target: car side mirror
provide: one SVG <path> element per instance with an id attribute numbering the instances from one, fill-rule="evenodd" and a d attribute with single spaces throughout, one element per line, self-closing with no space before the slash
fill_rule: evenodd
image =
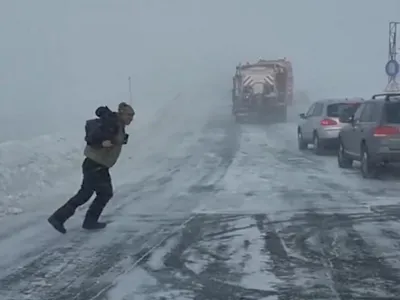
<path id="1" fill-rule="evenodd" d="M 307 119 L 306 115 L 303 113 L 302 113 L 298 115 L 301 117 L 299 118 L 303 119 Z"/>

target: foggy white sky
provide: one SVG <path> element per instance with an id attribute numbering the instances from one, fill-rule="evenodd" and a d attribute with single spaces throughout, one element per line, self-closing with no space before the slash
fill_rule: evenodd
<path id="1" fill-rule="evenodd" d="M 128 99 L 127 77 L 132 75 L 138 108 L 148 110 L 180 91 L 198 91 L 208 86 L 228 92 L 236 63 L 249 59 L 287 57 L 293 61 L 297 89 L 307 89 L 312 95 L 329 96 L 359 95 L 364 96 L 383 90 L 387 79 L 384 72 L 388 49 L 388 21 L 400 21 L 400 0 L 394 0 L 218 0 L 73 0 L 69 1 L 53 0 L 0 0 L 0 101 L 1 105 L 0 138 L 15 127 L 20 137 L 54 131 L 83 128 L 83 121 L 91 115 L 96 104 L 116 105 L 119 101 Z M 190 97 L 189 101 L 199 101 Z"/>

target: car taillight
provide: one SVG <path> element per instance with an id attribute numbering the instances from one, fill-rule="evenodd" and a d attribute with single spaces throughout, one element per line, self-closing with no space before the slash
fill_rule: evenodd
<path id="1" fill-rule="evenodd" d="M 400 133 L 398 128 L 390 126 L 381 126 L 376 128 L 375 128 L 374 132 L 374 136 L 379 137 L 387 136 L 392 135 L 398 134 Z"/>
<path id="2" fill-rule="evenodd" d="M 321 120 L 320 123 L 323 126 L 331 126 L 339 124 L 334 120 L 330 119 L 323 119 L 325 120 Z"/>

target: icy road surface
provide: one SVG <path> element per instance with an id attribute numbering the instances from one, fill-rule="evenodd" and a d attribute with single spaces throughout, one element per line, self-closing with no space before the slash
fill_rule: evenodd
<path id="1" fill-rule="evenodd" d="M 80 228 L 84 210 L 67 222 L 68 235 L 59 235 L 46 222 L 47 215 L 65 200 L 70 191 L 51 199 L 25 199 L 19 210 L 32 208 L 31 212 L 7 211 L 0 224 L 0 300 L 101 300 L 130 300 L 153 299 L 176 300 L 190 299 L 203 300 L 255 299 L 259 300 L 344 299 L 398 299 L 400 292 L 400 232 L 399 177 L 389 177 L 380 181 L 362 180 L 357 169 L 344 171 L 337 168 L 335 156 L 316 157 L 310 153 L 297 151 L 294 123 L 264 126 L 236 125 L 231 118 L 228 105 L 209 111 L 198 112 L 163 135 L 143 139 L 132 148 L 132 158 L 127 154 L 115 172 L 116 196 L 106 209 L 104 218 L 112 221 L 105 231 L 87 233 Z M 178 116 L 169 114 L 168 120 L 152 124 L 148 129 L 155 132 L 166 131 Z M 74 192 L 80 176 L 70 187 Z M 80 156 L 73 165 L 79 168 Z M 43 206 L 34 208 L 38 200 Z"/>

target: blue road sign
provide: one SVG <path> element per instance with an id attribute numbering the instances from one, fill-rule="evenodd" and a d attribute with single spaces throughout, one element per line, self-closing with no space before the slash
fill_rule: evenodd
<path id="1" fill-rule="evenodd" d="M 397 75 L 399 73 L 400 69 L 399 63 L 395 60 L 389 60 L 386 65 L 385 67 L 386 73 L 388 76 L 393 77 Z"/>

